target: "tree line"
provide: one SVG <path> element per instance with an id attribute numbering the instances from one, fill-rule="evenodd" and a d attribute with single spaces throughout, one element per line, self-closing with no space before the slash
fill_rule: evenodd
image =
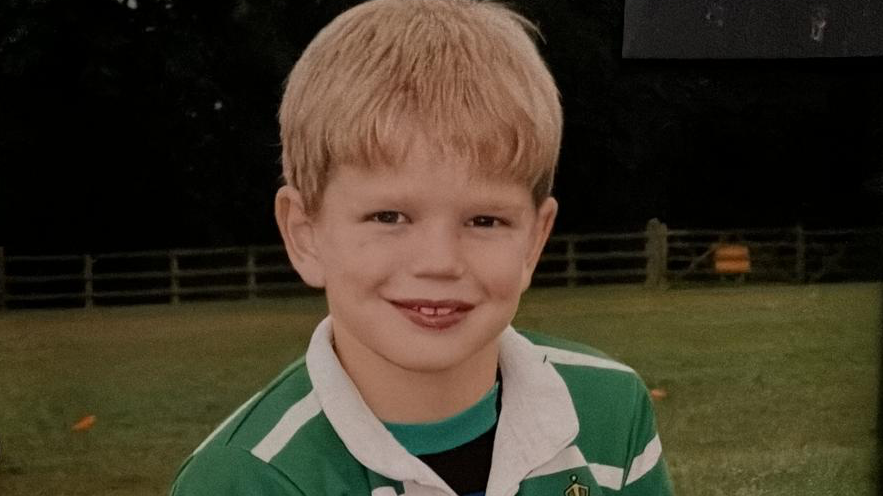
<path id="1" fill-rule="evenodd" d="M 329 20 L 358 1 L 224 0 L 9 0 L 0 6 L 0 244 L 33 252 L 46 252 L 276 243 L 271 201 L 280 176 L 278 132 L 275 115 L 286 75 L 307 43 Z M 674 226 L 756 226 L 805 224 L 818 227 L 872 225 L 882 222 L 880 171 L 883 160 L 883 64 L 879 58 L 787 60 L 634 60 L 621 58 L 624 4 L 620 1 L 522 0 L 510 3 L 539 26 L 544 36 L 539 46 L 560 87 L 565 113 L 565 135 L 555 193 L 562 205 L 558 232 L 641 229 L 649 218 L 657 217 Z"/>

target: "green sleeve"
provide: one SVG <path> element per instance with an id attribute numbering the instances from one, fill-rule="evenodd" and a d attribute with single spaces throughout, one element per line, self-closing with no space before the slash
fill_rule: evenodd
<path id="1" fill-rule="evenodd" d="M 673 488 L 662 451 L 661 443 L 658 436 L 654 409 L 646 387 L 639 381 L 636 390 L 636 396 L 634 404 L 634 413 L 628 448 L 628 459 L 625 467 L 623 485 L 620 494 L 630 496 L 669 496 L 673 494 Z"/>
<path id="2" fill-rule="evenodd" d="M 182 468 L 172 486 L 170 496 L 229 496 L 238 495 L 287 496 L 305 496 L 295 484 L 273 466 L 258 459 L 249 452 L 241 448 L 219 445 L 210 445 L 190 458 Z"/>

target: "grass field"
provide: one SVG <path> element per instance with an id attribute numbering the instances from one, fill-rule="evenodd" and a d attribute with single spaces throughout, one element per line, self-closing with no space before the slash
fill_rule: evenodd
<path id="1" fill-rule="evenodd" d="M 664 447 L 678 495 L 860 495 L 876 493 L 876 423 L 880 330 L 881 290 L 878 284 L 809 286 L 750 286 L 653 292 L 630 286 L 541 289 L 527 293 L 515 325 L 545 331 L 592 344 L 638 369 L 649 386 L 665 388 L 670 395 L 656 404 Z M 225 417 L 304 350 L 309 333 L 324 311 L 324 302 L 316 298 L 57 311 L 23 311 L 0 314 L 0 495 L 164 495 L 181 460 Z M 73 432 L 70 426 L 90 413 L 98 418 L 91 431 Z"/>

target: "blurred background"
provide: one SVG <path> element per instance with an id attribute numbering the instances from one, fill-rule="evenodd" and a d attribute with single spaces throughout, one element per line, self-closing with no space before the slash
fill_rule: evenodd
<path id="1" fill-rule="evenodd" d="M 342 0 L 7 0 L 0 5 L 0 245 L 22 254 L 63 253 L 278 243 L 271 206 L 281 167 L 275 113 L 289 68 L 319 28 L 348 6 L 359 2 Z M 844 43 L 831 34 L 838 19 L 830 20 L 828 38 L 814 43 L 825 58 L 686 58 L 692 45 L 680 38 L 684 53 L 676 45 L 648 51 L 633 39 L 650 40 L 671 31 L 648 31 L 634 2 L 632 26 L 625 26 L 623 1 L 524 0 L 511 3 L 540 26 L 545 40 L 539 45 L 560 86 L 567 123 L 555 195 L 561 200 L 560 233 L 641 230 L 650 218 L 658 218 L 672 227 L 781 227 L 802 224 L 806 228 L 879 226 L 883 222 L 883 59 L 878 56 L 830 57 Z M 673 20 L 668 20 L 677 33 L 697 32 L 693 46 L 711 46 L 700 28 L 715 29 L 726 2 L 693 1 L 695 20 L 684 29 Z M 662 21 L 680 13 L 650 12 Z M 622 58 L 624 34 L 632 40 Z M 879 6 L 866 19 L 879 17 Z"/>
<path id="2" fill-rule="evenodd" d="M 508 3 L 539 25 L 544 36 L 539 46 L 559 85 L 565 111 L 565 134 L 555 193 L 561 204 L 558 224 L 513 324 L 589 343 L 636 368 L 653 391 L 661 435 L 678 495 L 738 496 L 876 494 L 878 472 L 880 336 L 883 259 L 883 9 L 879 1 L 642 0 L 514 0 Z M 303 287 L 280 248 L 271 206 L 281 173 L 276 112 L 287 73 L 317 31 L 356 0 L 0 0 L 0 495 L 165 495 L 179 464 L 226 416 L 303 352 L 314 325 L 328 312 L 321 294 Z"/>

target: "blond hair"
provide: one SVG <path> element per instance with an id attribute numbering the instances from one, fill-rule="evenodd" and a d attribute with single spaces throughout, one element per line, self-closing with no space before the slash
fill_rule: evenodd
<path id="1" fill-rule="evenodd" d="M 363 166 L 393 165 L 405 157 L 409 140 L 419 131 L 443 153 L 454 153 L 468 160 L 482 177 L 515 181 L 529 188 L 537 205 L 550 194 L 561 141 L 562 113 L 557 89 L 530 36 L 539 33 L 530 21 L 495 2 L 470 0 L 369 0 L 341 14 L 316 35 L 291 71 L 279 113 L 281 129 L 283 171 L 286 182 L 300 191 L 308 214 L 317 212 L 330 175 L 339 163 Z"/>

